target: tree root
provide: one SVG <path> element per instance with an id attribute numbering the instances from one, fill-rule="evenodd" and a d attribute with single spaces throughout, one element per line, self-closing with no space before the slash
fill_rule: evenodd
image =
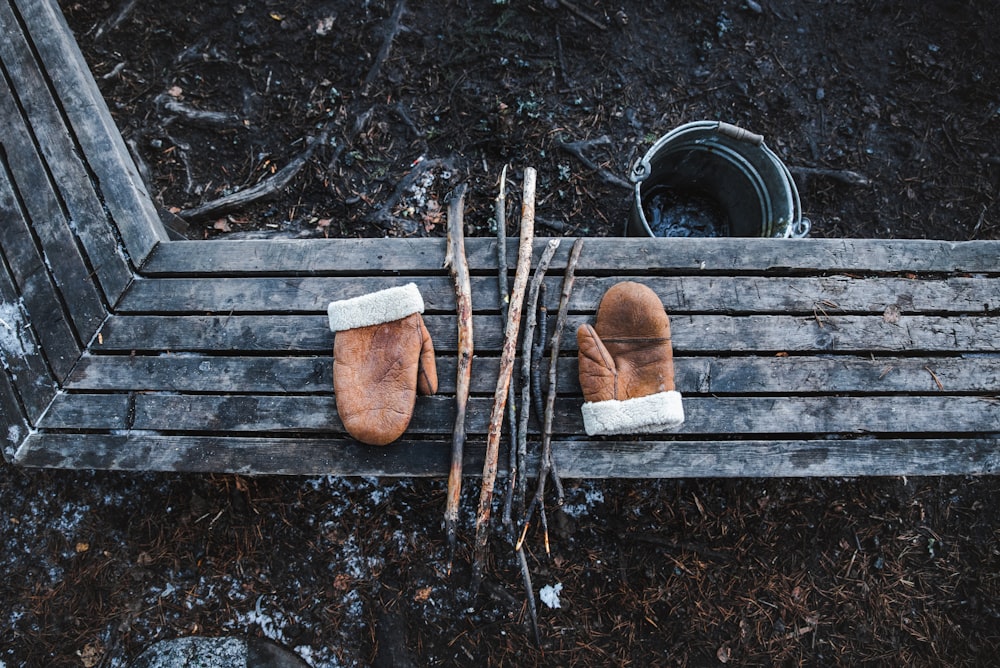
<path id="1" fill-rule="evenodd" d="M 183 210 L 178 213 L 180 217 L 191 222 L 204 220 L 223 215 L 256 202 L 263 201 L 276 196 L 283 190 L 308 162 L 318 146 L 326 143 L 330 129 L 324 128 L 318 137 L 309 140 L 306 149 L 276 173 L 252 186 L 189 209 Z"/>
<path id="2" fill-rule="evenodd" d="M 572 142 L 558 142 L 558 147 L 574 156 L 587 167 L 595 171 L 605 183 L 632 191 L 633 185 L 595 162 L 586 155 L 587 150 L 597 146 L 606 146 L 613 142 L 607 134 L 595 139 Z"/>

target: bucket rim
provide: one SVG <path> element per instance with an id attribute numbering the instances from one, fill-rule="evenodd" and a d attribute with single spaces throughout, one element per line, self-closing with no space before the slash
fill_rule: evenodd
<path id="1" fill-rule="evenodd" d="M 633 186 L 633 204 L 638 214 L 638 221 L 646 235 L 652 237 L 656 236 L 650 227 L 642 208 L 641 188 L 643 183 L 652 173 L 652 159 L 668 144 L 685 135 L 697 132 L 717 133 L 735 141 L 748 143 L 760 150 L 770 162 L 776 165 L 788 192 L 791 207 L 790 218 L 787 222 L 784 234 L 780 238 L 803 238 L 809 233 L 810 223 L 808 219 L 803 218 L 800 196 L 790 170 L 778 156 L 766 145 L 763 135 L 754 133 L 734 124 L 716 120 L 700 120 L 684 123 L 663 135 L 635 162 L 629 176 Z"/>

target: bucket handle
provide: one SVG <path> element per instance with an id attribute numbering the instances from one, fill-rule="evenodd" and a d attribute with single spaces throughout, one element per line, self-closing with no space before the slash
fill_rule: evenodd
<path id="1" fill-rule="evenodd" d="M 718 122 L 717 131 L 721 134 L 728 136 L 737 141 L 743 141 L 758 146 L 762 145 L 765 138 L 761 135 L 732 124 L 724 122 Z"/>
<path id="2" fill-rule="evenodd" d="M 764 142 L 763 136 L 740 127 L 723 121 L 697 121 L 679 127 L 662 137 L 647 151 L 645 155 L 636 161 L 630 173 L 630 180 L 637 185 L 648 177 L 651 172 L 650 156 L 658 153 L 661 148 L 680 134 L 693 129 L 712 130 L 738 141 L 749 143 L 756 146 L 762 146 Z"/>

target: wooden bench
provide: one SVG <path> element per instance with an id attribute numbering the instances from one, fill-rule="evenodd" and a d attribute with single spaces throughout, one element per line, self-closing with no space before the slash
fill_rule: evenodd
<path id="1" fill-rule="evenodd" d="M 443 476 L 447 473 L 453 418 L 457 335 L 454 289 L 443 264 L 444 239 L 170 241 L 54 0 L 1 0 L 0 55 L 0 218 L 3 226 L 0 274 L 0 424 L 6 458 L 23 466 L 301 474 Z M 584 242 L 560 365 L 560 392 L 554 424 L 554 456 L 565 477 L 810 476 L 994 473 L 1000 465 L 1000 242 L 724 239 L 593 239 Z M 331 384 L 331 341 L 325 314 L 327 302 L 411 281 L 418 284 L 427 304 L 426 321 L 436 344 L 442 388 L 437 396 L 420 398 L 409 430 L 401 441 L 383 449 L 360 445 L 346 435 L 337 417 Z M 573 330 L 592 316 L 605 289 L 623 278 L 654 287 L 672 318 L 678 384 L 688 417 L 680 432 L 661 436 L 594 438 L 583 436 Z M 468 422 L 467 473 L 479 473 L 502 339 L 494 239 L 467 239 L 473 286 L 476 355 Z M 564 241 L 548 275 L 553 311 L 569 249 Z M 513 271 L 514 239 L 507 253 Z M 536 241 L 536 260 L 546 240 Z"/>

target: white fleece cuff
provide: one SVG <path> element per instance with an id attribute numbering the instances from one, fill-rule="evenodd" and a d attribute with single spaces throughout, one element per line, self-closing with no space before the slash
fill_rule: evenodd
<path id="1" fill-rule="evenodd" d="M 413 282 L 403 286 L 390 288 L 353 298 L 331 302 L 328 307 L 328 313 L 330 329 L 335 332 L 395 321 L 416 313 L 424 313 L 424 303 L 418 288 Z"/>
<path id="2" fill-rule="evenodd" d="M 641 433 L 654 433 L 677 429 L 684 422 L 684 417 L 681 394 L 676 391 L 668 391 L 624 400 L 610 400 L 595 402 L 585 402 L 582 407 L 585 430 L 588 435 L 603 435 Z"/>

